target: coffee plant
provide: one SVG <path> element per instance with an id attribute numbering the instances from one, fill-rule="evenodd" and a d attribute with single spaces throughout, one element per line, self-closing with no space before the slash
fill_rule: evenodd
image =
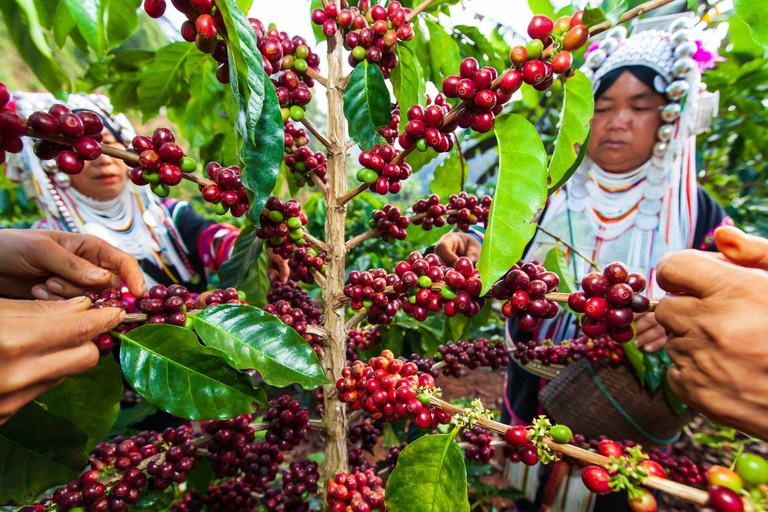
<path id="1" fill-rule="evenodd" d="M 633 511 L 656 511 L 653 488 L 723 512 L 744 510 L 744 502 L 763 503 L 768 463 L 747 453 L 736 458 L 735 471 L 713 466 L 703 475 L 688 462 L 605 439 L 591 442 L 542 416 L 528 427 L 499 424 L 477 399 L 465 408 L 440 400 L 439 378 L 460 378 L 469 371 L 502 371 L 515 359 L 521 364 L 564 365 L 583 359 L 646 367 L 634 343 L 633 315 L 655 307 L 643 294 L 645 279 L 618 262 L 586 276 L 577 292 L 558 245 L 544 263 L 519 261 L 549 195 L 567 181 L 580 164 L 594 108 L 590 81 L 573 67 L 574 53 L 611 26 L 599 8 L 559 18 L 535 15 L 528 26 L 529 41 L 503 53 L 482 49 L 461 59 L 453 37 L 430 18 L 441 2 L 339 3 L 313 0 L 310 14 L 319 40 L 328 42 L 326 63 L 308 41 L 246 16 L 247 0 L 143 0 L 143 10 L 154 19 L 173 9 L 185 16 L 180 41 L 155 56 L 148 69 L 166 60 L 203 71 L 195 79 L 221 96 L 215 105 L 189 102 L 202 124 L 224 110 L 236 133 L 202 134 L 191 120 L 180 128 L 206 163 L 198 164 L 167 127 L 134 138 L 128 151 L 101 144 L 101 121 L 90 112 L 71 113 L 63 104 L 24 118 L 7 106 L 11 95 L 0 85 L 0 134 L 4 151 L 18 153 L 23 136 L 35 139 L 35 153 L 72 175 L 103 153 L 123 160 L 132 168 L 130 180 L 164 198 L 185 180 L 195 184 L 216 213 L 247 219 L 232 258 L 220 272 L 222 286 L 196 303 L 184 286 L 156 286 L 134 302 L 114 289 L 90 296 L 95 306 L 133 309 L 123 326 L 93 339 L 104 356 L 95 369 L 67 380 L 22 409 L 0 428 L 0 502 L 27 512 L 119 512 L 133 508 L 183 511 L 470 511 L 465 458 L 484 465 L 500 450 L 512 463 L 549 464 L 561 458 L 584 466 L 583 483 L 597 495 L 626 489 Z M 447 152 L 463 162 L 457 130 L 495 134 L 500 159 L 494 195 L 476 196 L 460 188 L 408 202 L 410 210 L 392 203 L 429 156 Z M 495 298 L 503 317 L 515 317 L 526 332 L 566 307 L 582 316 L 580 337 L 562 345 L 519 343 L 509 348 L 502 340 L 469 334 L 473 319 L 489 313 Z M 534 124 L 506 107 L 521 87 L 544 92 L 556 84 L 564 89 L 561 126 L 550 156 Z M 112 435 L 123 394 L 123 380 L 149 404 L 182 420 L 173 427 Z M 454 228 L 464 232 L 486 229 L 478 264 L 464 257 L 449 267 L 422 247 L 433 233 Z M 396 263 L 349 268 L 347 254 L 380 239 L 403 257 Z M 181 108 L 180 95 L 156 87 L 157 73 L 135 93 L 141 108 Z M 377 465 L 365 456 L 400 423 L 412 426 L 411 442 L 394 444 Z M 266 247 L 292 269 L 289 282 L 269 285 L 264 270 Z M 329 100 L 325 134 L 308 117 L 308 106 L 321 87 Z M 321 463 L 293 455 L 313 430 L 325 439 Z M 103 36 L 94 38 L 77 19 L 77 39 L 104 56 L 104 17 L 90 19 Z M 429 46 L 434 53 L 450 42 L 456 50 L 438 66 L 424 70 L 419 56 Z M 430 343 L 433 319 L 463 327 L 444 344 Z M 348 190 L 347 149 L 359 146 L 357 187 Z M 423 344 L 406 355 L 397 324 L 419 333 Z M 317 187 L 311 201 L 279 197 L 285 179 L 292 197 L 304 186 Z M 237 146 L 237 162 L 213 154 L 215 145 Z M 622 22 L 670 1 L 656 0 L 625 13 Z M 346 229 L 350 217 L 372 229 L 349 238 Z M 442 91 L 433 100 L 424 93 L 427 77 Z M 364 196 L 373 207 L 356 218 L 353 209 Z M 108 24 L 116 6 L 132 9 L 136 2 L 112 0 Z M 165 79 L 187 82 L 180 73 Z"/>

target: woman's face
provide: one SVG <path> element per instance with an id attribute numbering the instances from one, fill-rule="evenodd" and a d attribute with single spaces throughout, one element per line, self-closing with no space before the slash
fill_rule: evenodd
<path id="1" fill-rule="evenodd" d="M 127 181 L 129 169 L 122 160 L 102 154 L 98 159 L 85 162 L 83 171 L 76 175 L 71 176 L 72 186 L 79 192 L 91 198 L 102 201 L 110 200 L 119 196 Z M 118 148 L 125 149 L 124 145 L 117 141 L 111 132 L 105 129 L 103 144 Z"/>
<path id="2" fill-rule="evenodd" d="M 626 71 L 603 94 L 596 102 L 588 154 L 605 171 L 621 174 L 635 170 L 651 158 L 654 145 L 657 141 L 657 131 L 661 124 L 660 108 L 667 103 L 665 97 L 651 89 L 631 73 Z"/>

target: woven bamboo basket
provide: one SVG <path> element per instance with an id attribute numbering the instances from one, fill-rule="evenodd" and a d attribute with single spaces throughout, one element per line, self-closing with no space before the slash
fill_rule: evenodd
<path id="1" fill-rule="evenodd" d="M 683 416 L 678 415 L 668 403 L 662 390 L 652 393 L 642 386 L 630 367 L 608 363 L 591 364 L 592 371 L 585 359 L 570 365 L 538 393 L 539 399 L 551 421 L 569 426 L 573 432 L 583 434 L 588 439 L 598 439 L 601 434 L 618 441 L 631 440 L 646 447 L 663 445 L 674 440 L 684 425 L 692 419 L 695 413 L 689 409 Z M 615 405 L 607 395 L 613 399 Z"/>

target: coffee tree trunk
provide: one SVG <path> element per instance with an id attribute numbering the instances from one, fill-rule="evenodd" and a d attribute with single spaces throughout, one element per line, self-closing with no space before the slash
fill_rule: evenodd
<path id="1" fill-rule="evenodd" d="M 345 235 L 346 207 L 337 201 L 347 191 L 345 138 L 346 132 L 346 122 L 343 111 L 343 89 L 340 85 L 343 75 L 343 49 L 341 32 L 337 31 L 333 38 L 328 38 L 328 56 L 329 72 L 327 82 L 328 114 L 328 137 L 331 143 L 327 165 L 328 186 L 327 191 L 326 235 L 325 239 L 329 249 L 326 261 L 326 284 L 323 290 L 323 300 L 325 307 L 325 329 L 328 335 L 324 349 L 324 358 L 326 374 L 333 383 L 339 378 L 346 363 L 346 335 L 344 321 L 344 306 L 338 299 L 342 296 L 345 280 Z M 326 479 L 340 472 L 347 472 L 347 450 L 346 446 L 347 424 L 345 405 L 337 399 L 338 392 L 332 383 L 324 387 L 326 435 L 325 466 Z"/>

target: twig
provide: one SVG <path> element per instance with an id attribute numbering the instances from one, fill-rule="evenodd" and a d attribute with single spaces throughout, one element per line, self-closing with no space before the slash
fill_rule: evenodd
<path id="1" fill-rule="evenodd" d="M 625 12 L 619 19 L 618 24 L 622 23 L 636 17 L 675 1 L 676 0 L 651 0 Z M 611 22 L 608 21 L 594 26 L 590 28 L 590 36 L 593 36 L 608 30 L 612 27 Z"/>
<path id="2" fill-rule="evenodd" d="M 334 146 L 329 139 L 322 133 L 318 129 L 306 116 L 300 121 L 326 148 L 330 149 Z"/>
<path id="3" fill-rule="evenodd" d="M 318 82 L 325 87 L 327 87 L 327 79 L 321 75 L 316 71 L 312 68 L 308 68 L 306 72 L 307 75 L 311 78 Z M 323 0 L 324 3 L 326 3 L 326 0 Z"/>
<path id="4" fill-rule="evenodd" d="M 350 73 L 345 76 L 339 81 L 338 87 L 342 90 L 346 87 L 351 78 L 352 74 L 353 73 Z"/>
<path id="5" fill-rule="evenodd" d="M 312 245 L 318 249 L 328 254 L 330 250 L 329 246 L 323 241 L 317 238 L 310 233 L 306 230 L 304 230 L 304 238 Z"/>
<path id="6" fill-rule="evenodd" d="M 326 201 L 328 196 L 327 187 L 323 181 L 320 178 L 314 171 L 310 171 L 309 176 L 315 185 Z"/>
<path id="7" fill-rule="evenodd" d="M 320 271 L 313 267 L 309 267 L 309 271 L 319 286 L 322 287 L 324 286 L 326 281 L 325 277 Z"/>
<path id="8" fill-rule="evenodd" d="M 406 16 L 405 21 L 406 23 L 410 23 L 415 17 L 435 1 L 433 0 L 426 0 L 415 8 Z"/>
<path id="9" fill-rule="evenodd" d="M 707 492 L 662 478 L 650 476 L 644 479 L 643 484 L 647 487 L 660 490 L 698 504 L 705 505 L 710 501 Z M 570 444 L 559 444 L 546 437 L 543 442 L 551 449 L 573 458 L 606 468 L 612 467 L 613 463 L 609 458 L 575 446 Z M 479 417 L 476 423 L 487 430 L 504 435 L 511 426 L 488 419 Z M 430 402 L 434 407 L 452 415 L 465 413 L 464 409 L 433 397 Z"/>
<path id="10" fill-rule="evenodd" d="M 321 338 L 322 339 L 326 339 L 328 336 L 327 332 L 321 327 L 314 325 L 307 325 L 306 329 L 306 333 L 315 335 Z"/>
<path id="11" fill-rule="evenodd" d="M 368 312 L 368 308 L 363 308 L 354 314 L 352 318 L 345 323 L 344 327 L 346 332 L 347 332 L 355 327 L 367 316 Z"/>
<path id="12" fill-rule="evenodd" d="M 350 139 L 349 141 L 348 139 L 345 145 L 345 149 L 348 150 L 355 146 L 358 143 L 353 140 Z"/>
<path id="13" fill-rule="evenodd" d="M 338 201 L 340 206 L 343 206 L 356 196 L 365 191 L 369 189 L 369 185 L 363 183 L 357 187 L 347 192 L 347 193 L 340 197 Z"/>
<path id="14" fill-rule="evenodd" d="M 100 143 L 101 153 L 111 157 L 123 160 L 127 164 L 134 167 L 139 165 L 139 156 L 135 153 L 124 150 Z M 29 128 L 27 135 L 32 138 L 54 142 L 71 147 L 74 143 L 74 141 L 60 137 L 42 135 Z M 195 174 L 182 172 L 182 178 L 203 186 L 212 185 L 216 184 L 214 181 Z"/>
<path id="15" fill-rule="evenodd" d="M 142 323 L 147 321 L 152 315 L 141 313 L 128 313 L 125 317 L 122 323 L 124 324 L 137 323 Z M 201 312 L 202 310 L 193 309 L 195 310 L 186 311 L 186 315 L 195 315 Z"/>
<path id="16" fill-rule="evenodd" d="M 365 411 L 363 409 L 359 409 L 357 410 L 352 412 L 348 417 L 348 423 L 351 424 L 358 419 L 364 415 Z"/>
<path id="17" fill-rule="evenodd" d="M 454 131 L 453 135 L 456 145 L 460 160 L 461 168 L 461 191 L 464 191 L 464 186 L 466 177 L 465 160 L 462 149 L 460 143 L 458 135 Z"/>
<path id="18" fill-rule="evenodd" d="M 561 238 L 548 231 L 544 228 L 537 224 L 536 229 L 556 240 L 557 242 L 562 244 L 571 250 L 575 254 L 583 259 L 590 264 L 592 268 L 599 272 L 601 271 L 597 264 L 594 261 L 583 254 L 574 247 L 566 242 Z"/>
<path id="19" fill-rule="evenodd" d="M 431 369 L 436 370 L 437 370 L 441 369 L 447 365 L 447 364 L 445 361 L 441 361 L 433 365 Z"/>
<path id="20" fill-rule="evenodd" d="M 313 430 L 323 431 L 324 432 L 327 428 L 323 420 L 321 420 L 309 419 L 310 425 Z"/>

